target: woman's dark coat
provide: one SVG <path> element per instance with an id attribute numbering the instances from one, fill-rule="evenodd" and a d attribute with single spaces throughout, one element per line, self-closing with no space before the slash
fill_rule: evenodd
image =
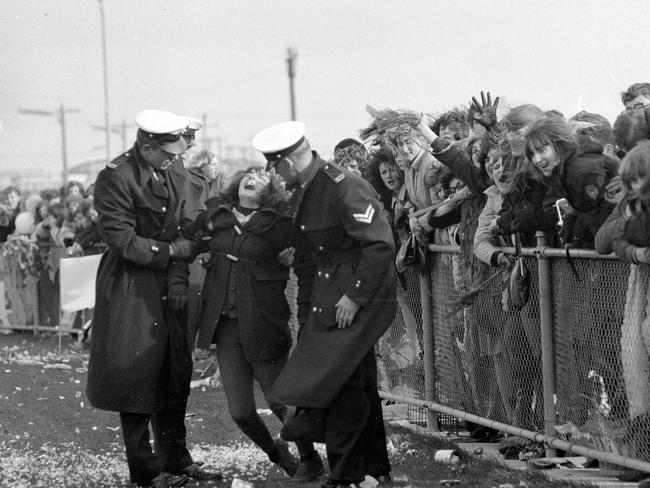
<path id="1" fill-rule="evenodd" d="M 190 234 L 194 234 L 209 217 L 215 226 L 209 244 L 210 260 L 202 294 L 203 304 L 197 346 L 207 348 L 212 341 L 221 314 L 229 314 L 235 306 L 228 296 L 228 288 L 234 295 L 242 342 L 246 356 L 250 362 L 275 359 L 288 353 L 292 341 L 289 326 L 290 311 L 284 291 L 288 275 L 288 267 L 280 263 L 276 255 L 294 244 L 292 219 L 269 208 L 256 211 L 246 223 L 241 226 L 229 206 L 222 206 L 215 210 L 207 210 L 197 221 Z"/>

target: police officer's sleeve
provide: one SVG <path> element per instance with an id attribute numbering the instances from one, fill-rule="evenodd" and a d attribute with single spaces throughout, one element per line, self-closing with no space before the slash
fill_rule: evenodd
<path id="1" fill-rule="evenodd" d="M 366 181 L 356 178 L 346 178 L 339 186 L 339 218 L 347 233 L 359 242 L 361 249 L 361 254 L 356 271 L 350 284 L 344 294 L 360 306 L 366 306 L 386 280 L 394 278 L 394 256 L 395 248 L 390 226 L 386 218 L 381 204 L 376 193 Z"/>
<path id="2" fill-rule="evenodd" d="M 106 168 L 98 176 L 96 183 L 94 197 L 95 206 L 98 212 L 98 221 L 102 238 L 112 252 L 124 259 L 140 265 L 158 268 L 165 268 L 169 261 L 169 243 L 139 236 L 137 232 L 137 224 L 134 201 L 127 182 L 123 180 L 117 172 Z"/>

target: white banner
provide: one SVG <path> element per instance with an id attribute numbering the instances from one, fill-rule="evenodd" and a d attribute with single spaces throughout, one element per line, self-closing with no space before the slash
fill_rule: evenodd
<path id="1" fill-rule="evenodd" d="M 71 258 L 65 258 L 60 260 L 60 288 L 61 310 L 68 313 L 94 307 L 95 301 L 95 282 L 98 267 L 102 254 Z"/>

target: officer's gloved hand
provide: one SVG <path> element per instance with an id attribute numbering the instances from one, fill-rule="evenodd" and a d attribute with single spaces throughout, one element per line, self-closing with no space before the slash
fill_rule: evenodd
<path id="1" fill-rule="evenodd" d="M 179 311 L 185 308 L 187 301 L 187 285 L 182 283 L 176 283 L 168 286 L 168 295 L 167 293 L 168 302 L 172 310 Z"/>
<path id="2" fill-rule="evenodd" d="M 194 242 L 187 239 L 183 237 L 178 237 L 169 245 L 172 250 L 171 255 L 177 259 L 181 259 L 189 261 L 193 260 L 196 254 L 196 245 Z"/>

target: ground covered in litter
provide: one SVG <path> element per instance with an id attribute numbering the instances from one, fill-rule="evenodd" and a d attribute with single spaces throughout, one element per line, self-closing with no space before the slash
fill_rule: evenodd
<path id="1" fill-rule="evenodd" d="M 56 334 L 15 333 L 0 336 L 0 487 L 130 487 L 122 444 L 118 413 L 95 410 L 89 406 L 84 393 L 86 377 L 87 351 L 71 349 L 71 338 L 64 336 L 60 353 Z M 255 446 L 242 435 L 229 416 L 224 392 L 218 386 L 207 382 L 192 389 L 187 412 L 188 441 L 194 458 L 224 472 L 224 481 L 191 483 L 187 486 L 230 487 L 234 478 L 251 481 L 256 488 L 295 487 L 317 488 L 323 482 L 299 483 L 291 481 Z M 420 435 L 401 425 L 389 423 L 387 428 L 394 486 L 407 488 L 449 486 L 476 487 L 554 487 L 585 486 L 566 481 L 550 481 L 540 472 L 512 471 L 492 459 L 462 454 L 459 463 L 447 464 L 434 461 L 435 451 L 442 449 L 456 449 L 455 445 L 441 437 Z M 258 395 L 258 407 L 274 433 L 278 433 L 279 425 Z M 208 370 L 209 357 L 195 363 L 195 380 Z M 319 450 L 324 454 L 324 446 L 318 445 Z"/>

